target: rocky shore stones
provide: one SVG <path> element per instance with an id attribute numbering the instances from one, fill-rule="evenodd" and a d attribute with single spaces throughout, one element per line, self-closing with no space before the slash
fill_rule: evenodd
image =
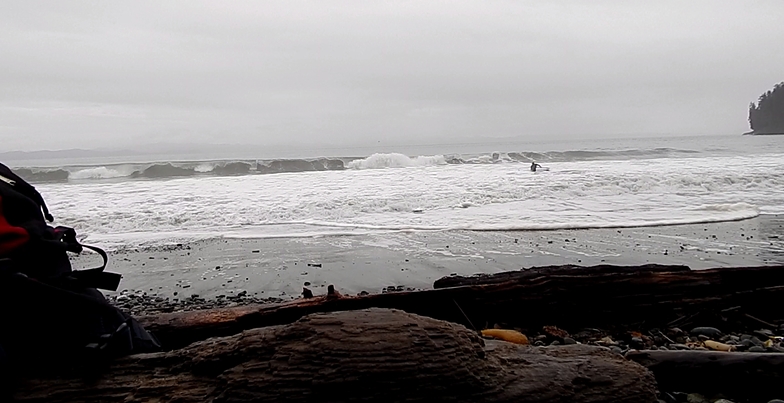
<path id="1" fill-rule="evenodd" d="M 134 316 L 183 311 L 230 307 L 253 304 L 274 303 L 284 302 L 282 298 L 268 297 L 263 298 L 248 295 L 247 291 L 240 291 L 233 295 L 219 295 L 213 299 L 202 298 L 195 294 L 182 299 L 164 297 L 157 295 L 152 295 L 139 291 L 124 290 L 118 294 L 106 296 L 110 302 L 122 310 Z"/>

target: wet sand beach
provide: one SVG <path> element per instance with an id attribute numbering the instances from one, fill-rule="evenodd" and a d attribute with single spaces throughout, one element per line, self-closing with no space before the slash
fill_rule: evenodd
<path id="1" fill-rule="evenodd" d="M 763 215 L 756 218 L 736 222 L 637 228 L 546 231 L 459 231 L 407 232 L 372 235 L 304 238 L 250 239 L 217 239 L 163 247 L 137 249 L 130 245 L 124 250 L 112 252 L 107 270 L 121 273 L 123 277 L 119 293 L 144 293 L 149 297 L 176 301 L 191 298 L 240 300 L 293 299 L 300 295 L 305 285 L 317 295 L 326 293 L 326 286 L 333 283 L 343 294 L 377 293 L 395 290 L 431 288 L 436 279 L 453 274 L 493 273 L 547 265 L 636 265 L 649 263 L 685 265 L 697 270 L 715 267 L 754 266 L 784 263 L 784 216 Z M 74 260 L 77 268 L 94 266 L 98 259 L 95 255 L 84 254 Z"/>

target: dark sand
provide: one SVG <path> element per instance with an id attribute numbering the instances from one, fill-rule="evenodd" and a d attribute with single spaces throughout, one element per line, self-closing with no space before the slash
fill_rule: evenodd
<path id="1" fill-rule="evenodd" d="M 636 265 L 648 263 L 688 265 L 693 269 L 735 266 L 753 266 L 784 263 L 784 216 L 767 215 L 744 221 L 724 223 L 623 229 L 480 232 L 463 231 L 398 233 L 367 236 L 275 239 L 219 239 L 166 248 L 132 249 L 111 253 L 108 270 L 124 274 L 120 290 L 146 292 L 148 296 L 183 299 L 196 295 L 202 298 L 229 297 L 245 291 L 248 296 L 260 298 L 279 297 L 286 299 L 298 297 L 304 284 L 317 295 L 326 293 L 326 286 L 333 283 L 343 294 L 380 293 L 387 287 L 423 289 L 431 288 L 434 280 L 454 273 L 464 275 L 516 270 L 526 267 L 569 264 L 582 265 L 610 264 L 621 265 Z M 91 267 L 98 257 L 85 254 L 75 259 L 75 268 Z"/>

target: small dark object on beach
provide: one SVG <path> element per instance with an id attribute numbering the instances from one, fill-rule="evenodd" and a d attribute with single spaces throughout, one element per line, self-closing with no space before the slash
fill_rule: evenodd
<path id="1" fill-rule="evenodd" d="M 318 268 L 322 267 L 322 264 L 320 263 L 308 263 L 308 266 L 311 267 L 318 267 Z"/>
<path id="2" fill-rule="evenodd" d="M 261 251 L 259 250 L 252 250 L 251 253 L 258 253 Z"/>
<path id="3" fill-rule="evenodd" d="M 302 294 L 304 298 L 312 298 L 313 296 L 313 295 L 312 291 L 307 288 L 303 287 L 303 291 Z"/>
<path id="4" fill-rule="evenodd" d="M 341 295 L 340 293 L 335 290 L 334 285 L 330 285 L 332 284 L 328 285 L 327 296 L 330 297 L 340 297 Z"/>

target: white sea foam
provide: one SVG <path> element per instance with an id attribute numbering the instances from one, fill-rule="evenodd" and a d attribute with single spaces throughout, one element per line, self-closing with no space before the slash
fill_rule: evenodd
<path id="1" fill-rule="evenodd" d="M 519 230 L 653 226 L 738 220 L 784 210 L 784 154 L 732 158 L 676 158 L 616 161 L 585 161 L 550 163 L 550 172 L 533 173 L 520 164 L 451 165 L 440 166 L 441 159 L 434 157 L 412 159 L 391 154 L 378 154 L 357 164 L 358 169 L 271 175 L 254 175 L 223 177 L 206 176 L 164 180 L 152 180 L 103 183 L 79 182 L 38 185 L 60 224 L 74 226 L 93 241 L 115 245 L 131 242 L 170 242 L 220 236 L 301 237 L 362 234 L 387 231 L 479 230 Z M 362 169 L 362 167 L 405 167 L 401 169 Z"/>
<path id="2" fill-rule="evenodd" d="M 129 175 L 116 169 L 111 169 L 101 166 L 102 167 L 87 168 L 83 169 L 70 173 L 69 178 L 77 180 L 90 179 L 99 179 L 116 178 L 121 177 Z"/>
<path id="3" fill-rule="evenodd" d="M 425 156 L 420 156 L 412 158 L 402 154 L 396 153 L 390 153 L 384 154 L 376 153 L 364 159 L 355 160 L 348 163 L 348 167 L 354 169 L 368 169 L 391 168 L 396 168 L 439 165 L 445 165 L 446 161 L 443 155 Z"/>
<path id="4" fill-rule="evenodd" d="M 200 164 L 199 164 L 194 168 L 195 172 L 205 173 L 210 172 L 215 168 L 216 164 L 214 163 L 202 163 Z"/>

